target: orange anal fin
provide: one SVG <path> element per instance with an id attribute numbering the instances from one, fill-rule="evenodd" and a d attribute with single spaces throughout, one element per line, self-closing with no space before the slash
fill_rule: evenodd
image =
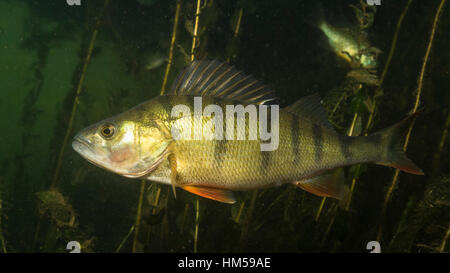
<path id="1" fill-rule="evenodd" d="M 232 192 L 228 190 L 214 188 L 199 186 L 182 186 L 183 189 L 194 194 L 217 201 L 225 203 L 232 204 L 236 202 L 236 201 Z"/>
<path id="2" fill-rule="evenodd" d="M 304 190 L 316 195 L 324 197 L 330 197 L 342 200 L 346 199 L 348 192 L 348 187 L 345 186 L 343 172 L 340 168 L 332 172 L 320 175 L 306 180 L 294 182 L 295 185 Z"/>

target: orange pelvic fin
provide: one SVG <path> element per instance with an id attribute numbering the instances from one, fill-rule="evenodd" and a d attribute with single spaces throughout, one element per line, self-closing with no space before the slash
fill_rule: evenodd
<path id="1" fill-rule="evenodd" d="M 236 202 L 236 201 L 232 192 L 228 190 L 214 188 L 201 186 L 182 186 L 183 189 L 194 194 L 217 201 L 225 203 L 232 204 Z"/>

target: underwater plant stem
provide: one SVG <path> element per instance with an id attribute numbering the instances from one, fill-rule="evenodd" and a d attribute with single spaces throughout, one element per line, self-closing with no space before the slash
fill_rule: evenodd
<path id="1" fill-rule="evenodd" d="M 187 204 L 186 202 L 183 215 L 182 219 L 181 226 L 180 230 L 183 231 L 184 229 L 185 220 L 186 218 L 189 206 L 188 202 Z"/>
<path id="2" fill-rule="evenodd" d="M 443 238 L 441 245 L 439 249 L 439 252 L 443 253 L 445 249 L 446 243 L 447 240 L 450 234 L 450 224 L 446 232 L 446 233 Z"/>
<path id="3" fill-rule="evenodd" d="M 197 197 L 196 204 L 196 212 L 195 225 L 194 242 L 194 253 L 197 253 L 198 237 L 199 219 L 199 201 Z"/>
<path id="4" fill-rule="evenodd" d="M 258 194 L 258 192 L 259 191 L 255 190 L 252 195 L 252 199 L 251 199 L 249 207 L 247 211 L 246 217 L 244 220 L 243 226 L 241 231 L 240 246 L 241 248 L 245 242 L 248 231 L 249 226 L 251 221 L 253 212 Z"/>
<path id="5" fill-rule="evenodd" d="M 442 0 L 436 12 L 431 31 L 428 44 L 422 65 L 418 80 L 418 86 L 416 92 L 416 97 L 414 106 L 412 112 L 412 114 L 416 113 L 420 103 L 421 93 L 422 93 L 423 79 L 431 50 L 437 24 L 442 8 L 446 0 Z M 398 178 L 400 170 L 396 169 L 391 184 L 386 193 L 381 213 L 381 219 L 378 230 L 377 236 L 377 240 L 380 241 L 382 236 L 382 223 L 384 218 L 385 218 L 387 206 L 390 200 L 392 193 L 395 188 Z M 403 147 L 403 151 L 406 151 L 409 141 L 414 124 L 414 122 L 412 122 L 409 127 L 405 140 Z"/>
<path id="6" fill-rule="evenodd" d="M 2 249 L 3 253 L 7 253 L 6 246 L 6 242 L 3 235 L 1 228 L 1 224 L 0 227 L 0 242 L 2 246 Z"/>
<path id="7" fill-rule="evenodd" d="M 195 57 L 194 52 L 195 50 L 198 37 L 198 26 L 199 22 L 200 8 L 201 0 L 197 0 L 197 4 L 195 18 L 195 23 L 193 36 L 191 54 L 191 61 L 194 61 Z"/>
<path id="8" fill-rule="evenodd" d="M 348 196 L 348 200 L 346 205 L 345 210 L 348 211 L 351 203 L 353 193 L 356 183 L 356 177 L 353 177 L 352 179 L 352 183 L 350 189 L 349 195 Z M 350 127 L 348 135 L 351 136 L 353 135 L 354 127 L 355 129 L 356 122 L 358 118 L 358 113 L 355 113 L 353 118 L 352 123 Z M 358 167 L 359 169 L 359 164 Z"/>
<path id="9" fill-rule="evenodd" d="M 228 53 L 227 62 L 230 62 L 233 57 L 234 57 L 233 53 L 234 49 L 233 46 L 234 42 L 238 39 L 238 36 L 240 31 L 240 27 L 242 19 L 243 14 L 243 10 L 242 6 L 239 10 L 238 17 L 235 27 L 234 26 L 233 37 L 231 38 L 231 42 L 229 42 L 228 47 L 230 47 L 231 48 Z"/>
<path id="10" fill-rule="evenodd" d="M 169 52 L 168 60 L 165 72 L 161 89 L 160 94 L 161 95 L 163 95 L 165 91 L 166 86 L 168 77 L 173 60 L 173 51 L 176 39 L 177 30 L 178 26 L 180 10 L 181 6 L 181 0 L 177 0 L 176 5 L 176 9 L 172 34 Z"/>
<path id="11" fill-rule="evenodd" d="M 333 210 L 335 211 L 331 214 L 333 215 L 327 228 L 322 239 L 321 244 L 322 245 L 324 244 L 329 233 L 334 223 L 337 213 L 337 207 Z"/>
<path id="12" fill-rule="evenodd" d="M 319 218 L 324 205 L 326 200 L 326 197 L 322 197 L 321 203 L 319 207 L 318 211 L 316 215 L 315 220 L 317 222 Z"/>
<path id="13" fill-rule="evenodd" d="M 233 37 L 236 38 L 238 36 L 240 28 L 242 16 L 243 16 L 243 8 L 240 8 L 239 13 L 238 19 L 236 25 L 234 32 L 234 33 Z"/>
<path id="14" fill-rule="evenodd" d="M 2 249 L 3 253 L 7 253 L 6 247 L 6 243 L 4 238 L 2 234 L 0 234 L 1 241 L 2 245 Z"/>
<path id="15" fill-rule="evenodd" d="M 242 215 L 242 212 L 245 206 L 246 201 L 245 203 L 245 201 L 241 203 L 238 213 L 235 220 L 236 223 L 239 223 L 241 215 Z"/>
<path id="16" fill-rule="evenodd" d="M 156 197 L 153 205 L 154 207 L 152 211 L 153 214 L 157 213 L 156 212 L 156 208 L 158 205 L 160 197 L 161 189 L 161 187 L 158 187 Z"/>
<path id="17" fill-rule="evenodd" d="M 123 239 L 115 251 L 115 253 L 119 253 L 120 250 L 134 230 L 135 229 L 135 225 L 132 225 L 129 231 L 125 237 Z"/>
<path id="18" fill-rule="evenodd" d="M 349 210 L 352 198 L 353 193 L 356 185 L 356 181 L 357 179 L 358 178 L 354 177 L 352 179 L 351 188 L 350 186 L 350 191 L 347 203 L 345 209 L 347 211 Z M 358 164 L 356 168 L 357 168 L 356 173 L 359 173 L 361 164 Z"/>
<path id="19" fill-rule="evenodd" d="M 62 163 L 64 152 L 70 135 L 72 130 L 74 118 L 80 102 L 79 98 L 81 94 L 82 88 L 86 73 L 88 65 L 90 62 L 91 57 L 94 45 L 98 32 L 99 26 L 105 10 L 109 3 L 109 0 L 105 0 L 102 11 L 101 11 L 100 15 L 97 20 L 96 25 L 92 34 L 87 53 L 84 62 L 82 69 L 80 78 L 77 87 L 74 101 L 68 125 L 64 139 L 58 157 L 56 166 L 51 185 L 52 187 L 56 186 L 58 179 Z"/>
<path id="20" fill-rule="evenodd" d="M 398 35 L 404 18 L 407 12 L 412 1 L 413 0 L 409 0 L 406 5 L 401 14 L 397 22 L 396 28 L 392 41 L 390 50 L 385 64 L 380 78 L 379 84 L 374 94 L 378 94 L 381 91 L 382 85 L 384 81 L 394 53 L 395 52 L 396 44 L 398 39 Z M 377 102 L 376 97 L 374 97 L 373 102 L 373 107 L 368 119 L 368 121 L 365 128 L 366 134 L 372 123 L 375 112 Z"/>
<path id="21" fill-rule="evenodd" d="M 139 231 L 141 219 L 142 210 L 143 198 L 145 190 L 145 188 L 146 180 L 142 179 L 144 180 L 141 180 L 141 185 L 139 198 L 136 216 L 135 229 L 133 243 L 132 248 L 132 252 L 135 253 L 136 251 L 137 242 Z"/>
<path id="22" fill-rule="evenodd" d="M 436 152 L 433 157 L 433 174 L 438 168 L 438 167 L 440 160 L 441 153 L 444 147 L 447 137 L 448 133 L 448 129 L 450 125 L 450 110 L 449 110 L 446 121 L 444 127 L 443 133 L 442 134 L 441 139 L 439 142 L 438 148 Z"/>

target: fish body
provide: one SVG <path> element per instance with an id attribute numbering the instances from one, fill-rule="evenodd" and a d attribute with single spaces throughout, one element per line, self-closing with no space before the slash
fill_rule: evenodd
<path id="1" fill-rule="evenodd" d="M 352 62 L 352 57 L 358 55 L 362 47 L 366 47 L 368 45 L 364 42 L 361 47 L 353 36 L 350 30 L 346 29 L 339 29 L 329 24 L 325 21 L 321 21 L 318 25 L 318 27 L 323 33 L 327 37 L 329 45 L 338 56 L 344 59 L 349 62 Z"/>
<path id="2" fill-rule="evenodd" d="M 353 68 L 358 68 L 373 69 L 377 67 L 378 63 L 378 55 L 383 51 L 371 45 L 367 38 L 367 34 L 363 31 L 352 25 L 348 24 L 344 27 L 338 27 L 336 22 L 331 22 L 330 16 L 325 15 L 325 7 L 318 1 L 313 4 L 313 7 L 306 17 L 306 22 L 321 31 L 326 38 L 329 48 L 341 59 L 348 63 Z"/>
<path id="3" fill-rule="evenodd" d="M 368 137 L 351 137 L 338 134 L 327 121 L 325 112 L 317 95 L 312 95 L 298 101 L 290 106 L 268 115 L 271 130 L 277 133 L 276 147 L 272 150 L 263 150 L 260 130 L 257 139 L 251 139 L 252 122 L 257 120 L 256 128 L 261 128 L 263 120 L 253 118 L 249 106 L 264 105 L 272 99 L 272 91 L 261 83 L 225 64 L 214 61 L 195 61 L 179 75 L 168 94 L 149 100 L 123 113 L 90 126 L 76 135 L 72 144 L 74 149 L 89 161 L 108 170 L 127 177 L 143 178 L 181 188 L 207 198 L 229 203 L 234 201 L 231 191 L 265 188 L 291 183 L 317 195 L 344 198 L 345 191 L 343 185 L 326 172 L 343 166 L 369 162 L 396 167 L 408 172 L 419 174 L 423 173 L 404 154 L 397 142 L 397 135 L 404 122 Z M 244 126 L 240 126 L 233 115 L 223 114 L 223 124 L 216 127 L 209 127 L 213 114 L 205 115 L 206 108 L 214 104 L 222 109 L 232 106 L 240 105 L 249 110 L 244 116 Z M 204 138 L 205 131 L 228 133 L 228 125 L 235 138 Z M 194 128 L 189 131 L 189 138 L 176 138 L 174 134 L 186 128 Z M 189 115 L 173 115 L 173 109 L 182 104 Z M 194 137 L 199 127 L 203 132 L 198 139 Z M 195 103 L 200 97 L 202 101 L 200 108 Z M 235 137 L 240 135 L 245 137 L 240 140 Z M 262 113 L 259 107 L 257 116 Z"/>
<path id="4" fill-rule="evenodd" d="M 166 58 L 164 56 L 157 54 L 155 54 L 148 57 L 146 62 L 144 66 L 145 70 L 151 70 L 155 69 L 159 67 L 166 62 Z"/>

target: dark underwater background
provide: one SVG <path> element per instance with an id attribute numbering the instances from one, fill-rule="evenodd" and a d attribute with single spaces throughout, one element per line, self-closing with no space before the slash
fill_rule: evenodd
<path id="1" fill-rule="evenodd" d="M 368 241 L 379 241 L 382 252 L 449 252 L 447 240 L 450 229 L 450 170 L 448 129 L 450 124 L 450 10 L 447 2 L 442 8 L 423 78 L 418 115 L 411 133 L 406 154 L 425 172 L 423 177 L 400 172 L 393 185 L 394 169 L 376 165 L 364 165 L 345 168 L 347 185 L 356 180 L 349 210 L 340 209 L 336 201 L 315 196 L 290 185 L 255 191 L 236 193 L 238 203 L 229 205 L 202 198 L 178 189 L 175 200 L 170 187 L 121 177 L 90 164 L 70 148 L 71 139 L 77 131 L 100 120 L 121 112 L 143 101 L 159 95 L 166 70 L 177 2 L 173 0 L 81 0 L 79 5 L 68 5 L 66 1 L 0 0 L 0 194 L 0 252 L 65 252 L 68 241 L 79 241 L 82 252 L 365 252 Z M 306 95 L 319 93 L 337 131 L 345 135 L 353 124 L 353 135 L 374 132 L 398 122 L 412 112 L 416 100 L 421 70 L 440 0 L 412 0 L 401 24 L 390 64 L 381 87 L 361 83 L 347 76 L 351 68 L 330 49 L 322 32 L 313 24 L 317 17 L 317 1 L 295 0 L 260 1 L 254 0 L 201 0 L 195 57 L 227 61 L 275 89 L 283 107 Z M 381 5 L 370 11 L 374 22 L 364 31 L 372 45 L 382 50 L 375 74 L 380 76 L 386 64 L 399 19 L 408 0 L 382 0 Z M 168 86 L 190 59 L 197 1 L 180 1 L 180 10 L 172 64 L 168 77 Z M 322 1 L 321 7 L 329 24 L 349 29 L 359 24 L 351 5 L 359 6 L 361 1 Z M 369 128 L 365 129 L 372 111 L 374 116 Z M 386 194 L 392 184 L 393 190 L 386 203 Z M 90 51 L 90 62 L 85 62 Z"/>

